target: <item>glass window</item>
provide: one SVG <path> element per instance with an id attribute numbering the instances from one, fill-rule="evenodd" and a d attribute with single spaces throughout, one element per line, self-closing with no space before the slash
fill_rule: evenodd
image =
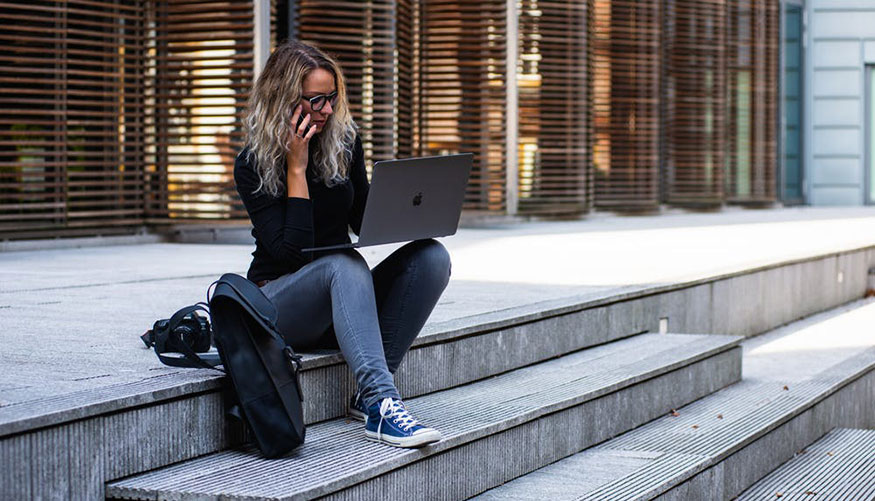
<path id="1" fill-rule="evenodd" d="M 801 6 L 787 5 L 785 10 L 783 47 L 784 55 L 784 116 L 783 125 L 784 129 L 783 160 L 784 169 L 783 184 L 783 203 L 788 204 L 798 204 L 803 202 L 802 127 L 802 80 L 803 76 L 802 59 L 803 51 L 802 41 L 803 31 Z"/>
<path id="2" fill-rule="evenodd" d="M 866 68 L 866 130 L 867 138 L 865 147 L 866 153 L 868 184 L 867 204 L 871 204 L 875 203 L 875 151 L 873 151 L 873 144 L 875 144 L 875 66 L 869 64 Z"/>

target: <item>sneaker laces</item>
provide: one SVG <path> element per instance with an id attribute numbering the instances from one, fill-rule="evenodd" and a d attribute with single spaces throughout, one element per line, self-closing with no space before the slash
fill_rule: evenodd
<path id="1" fill-rule="evenodd" d="M 381 421 L 377 431 L 378 435 L 383 421 L 391 418 L 403 431 L 407 431 L 418 423 L 416 419 L 408 413 L 401 400 L 386 398 L 381 401 L 380 408 Z"/>

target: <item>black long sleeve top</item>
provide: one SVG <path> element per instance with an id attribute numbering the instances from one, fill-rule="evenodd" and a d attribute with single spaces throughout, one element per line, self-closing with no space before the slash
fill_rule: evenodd
<path id="1" fill-rule="evenodd" d="M 290 197 L 286 196 L 286 165 L 282 167 L 283 190 L 281 196 L 273 197 L 262 192 L 254 193 L 259 184 L 259 179 L 253 162 L 248 161 L 248 147 L 236 157 L 234 173 L 237 190 L 251 219 L 256 246 L 247 277 L 252 281 L 272 280 L 282 275 L 295 272 L 310 261 L 328 252 L 301 252 L 306 248 L 349 243 L 349 227 L 358 236 L 369 187 L 364 162 L 363 150 L 360 138 L 356 137 L 346 180 L 331 187 L 326 186 L 317 175 L 312 162 L 314 142 L 311 143 L 310 160 L 306 173 L 310 199 Z"/>

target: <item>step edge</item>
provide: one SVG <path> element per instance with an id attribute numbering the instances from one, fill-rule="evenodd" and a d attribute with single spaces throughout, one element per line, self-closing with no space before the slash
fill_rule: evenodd
<path id="1" fill-rule="evenodd" d="M 482 439 L 496 433 L 535 421 L 545 416 L 581 405 L 587 402 L 634 386 L 649 380 L 719 356 L 737 349 L 739 362 L 742 354 L 737 336 L 716 336 L 708 335 L 699 341 L 715 343 L 711 347 L 702 349 L 693 355 L 623 379 L 589 392 L 541 407 L 486 426 L 475 429 L 436 444 L 385 460 L 364 470 L 312 488 L 294 493 L 290 499 L 301 495 L 306 498 L 323 496 L 382 475 L 388 472 L 441 453 Z M 107 494 L 122 497 L 131 495 L 132 491 L 120 484 L 131 478 L 139 477 L 149 472 L 105 483 Z M 161 491 L 148 490 L 149 495 L 158 495 Z M 140 487 L 135 490 L 144 492 Z M 721 340 L 716 338 L 730 338 Z"/>
<path id="2" fill-rule="evenodd" d="M 845 378 L 840 381 L 817 381 L 815 377 L 809 381 L 823 384 L 823 389 L 815 397 L 801 402 L 765 426 L 712 456 L 699 455 L 703 460 L 667 482 L 649 490 L 647 494 L 650 498 L 664 494 L 676 487 L 694 478 L 699 474 L 721 463 L 738 452 L 816 406 L 828 398 L 859 379 L 875 371 L 875 348 L 870 348 L 824 370 L 820 374 L 834 370 L 843 365 L 851 365 L 858 359 L 872 358 L 867 366 L 862 367 L 847 373 Z M 631 449 L 612 449 L 609 441 L 597 446 L 600 449 L 589 449 L 580 452 L 603 450 L 617 451 Z M 677 454 L 685 454 L 672 451 L 657 451 L 666 455 Z M 623 481 L 624 476 L 612 482 Z M 634 433 L 634 429 L 626 433 Z"/>
<path id="3" fill-rule="evenodd" d="M 185 369 L 126 383 L 120 383 L 95 390 L 91 389 L 57 397 L 69 401 L 64 403 L 62 407 L 48 412 L 32 412 L 32 414 L 0 421 L 0 439 L 62 425 L 77 421 L 137 408 L 197 396 L 202 394 L 221 390 L 225 376 L 206 369 Z M 94 395 L 113 391 L 128 386 L 141 385 L 155 379 L 165 377 L 170 379 L 165 386 L 142 391 L 135 391 L 107 398 Z M 46 403 L 46 399 L 5 406 L 1 410 L 17 410 Z M 86 393 L 93 400 L 85 404 L 76 404 L 76 399 Z M 190 380 L 173 381 L 180 378 Z"/>
<path id="4" fill-rule="evenodd" d="M 824 464 L 816 462 L 816 458 L 811 459 L 797 455 L 782 464 L 751 485 L 738 495 L 739 500 L 755 499 L 754 496 L 766 489 L 778 488 L 783 480 L 793 482 L 792 478 L 802 475 L 810 474 L 812 469 L 823 471 Z M 828 444 L 832 441 L 839 442 L 843 439 L 852 440 L 858 435 L 869 435 L 863 438 L 868 442 L 875 442 L 875 430 L 854 428 L 836 427 L 817 439 L 806 447 L 806 449 Z M 871 451 L 862 451 L 858 448 L 850 457 L 857 460 L 868 452 L 871 457 Z M 871 487 L 875 490 L 875 477 L 873 477 Z M 847 457 L 847 451 L 842 451 L 842 456 Z M 799 471 L 790 471 L 795 467 Z M 827 460 L 821 459 L 821 463 Z"/>
<path id="5" fill-rule="evenodd" d="M 0 438 L 25 433 L 141 406 L 154 404 L 204 392 L 221 390 L 223 376 L 209 370 L 191 369 L 179 369 L 167 374 L 162 374 L 154 378 L 184 378 L 180 383 L 169 382 L 165 387 L 125 393 L 107 398 L 99 397 L 95 399 L 94 394 L 106 394 L 129 386 L 140 385 L 152 378 L 107 386 L 97 390 L 91 389 L 45 399 L 14 404 L 0 408 Z M 328 354 L 305 355 L 303 370 L 310 370 L 344 364 L 344 360 L 339 351 Z M 413 348 L 433 344 L 455 342 L 471 335 L 486 334 L 496 329 L 477 330 L 475 325 L 467 335 L 451 336 L 441 340 L 414 342 Z M 45 413 L 41 408 L 52 399 L 62 400 L 59 408 Z M 26 415 L 7 418 L 2 417 L 4 412 L 23 410 Z M 535 322 L 574 311 L 540 317 L 529 322 Z M 81 400 L 83 396 L 94 401 L 82 405 Z M 27 416 L 28 407 L 36 408 Z M 743 339 L 738 336 L 738 344 Z M 717 335 L 708 335 L 718 339 Z"/>

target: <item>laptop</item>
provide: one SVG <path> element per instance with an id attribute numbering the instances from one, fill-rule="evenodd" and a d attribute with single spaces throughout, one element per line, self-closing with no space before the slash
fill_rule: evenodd
<path id="1" fill-rule="evenodd" d="M 363 247 L 453 235 L 457 230 L 467 184 L 473 161 L 473 153 L 382 161 L 375 163 L 358 241 L 344 244 L 303 249 L 304 252 Z"/>

